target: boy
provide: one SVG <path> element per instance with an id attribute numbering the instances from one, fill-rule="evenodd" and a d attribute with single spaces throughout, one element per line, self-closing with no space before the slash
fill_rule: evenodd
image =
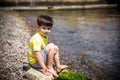
<path id="1" fill-rule="evenodd" d="M 59 49 L 57 45 L 56 47 L 56 45 L 52 43 L 48 43 L 48 39 L 47 35 L 50 33 L 53 26 L 53 20 L 50 16 L 42 15 L 40 16 L 38 16 L 37 19 L 38 29 L 37 27 L 38 31 L 34 36 L 33 34 L 33 36 L 30 40 L 30 44 L 28 46 L 31 51 L 27 54 L 29 58 L 29 62 L 30 64 L 33 68 L 42 69 L 42 71 L 41 69 L 42 73 L 48 76 L 53 75 L 54 77 L 58 77 L 57 71 L 58 72 L 59 72 L 65 68 L 67 68 L 67 65 L 61 65 L 59 59 Z M 55 61 L 56 69 L 56 71 L 53 67 L 53 60 Z"/>

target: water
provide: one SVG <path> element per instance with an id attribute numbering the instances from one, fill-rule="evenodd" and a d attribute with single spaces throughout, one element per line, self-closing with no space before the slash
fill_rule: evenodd
<path id="1" fill-rule="evenodd" d="M 33 26 L 36 25 L 36 17 L 41 14 L 46 14 L 52 16 L 54 20 L 54 27 L 50 35 L 49 34 L 50 40 L 50 41 L 56 43 L 59 47 L 60 45 L 60 52 L 64 52 L 65 54 L 69 55 L 68 58 L 69 60 L 74 59 L 79 57 L 78 54 L 83 53 L 89 55 L 89 61 L 90 59 L 93 63 L 101 65 L 108 69 L 108 73 L 110 71 L 111 74 L 115 74 L 114 73 L 118 76 L 120 69 L 120 28 L 120 14 L 115 10 L 107 9 L 109 10 L 77 10 L 59 11 L 34 11 L 28 12 L 30 11 L 23 11 L 19 13 L 21 14 L 33 23 L 30 24 L 35 24 L 31 27 L 35 27 Z M 35 31 L 34 29 L 32 34 L 35 33 Z M 78 65 L 80 65 L 79 63 Z"/>

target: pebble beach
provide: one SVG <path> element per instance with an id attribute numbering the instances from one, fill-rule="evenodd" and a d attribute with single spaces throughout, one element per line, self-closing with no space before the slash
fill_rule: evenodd
<path id="1" fill-rule="evenodd" d="M 28 29 L 22 17 L 18 16 L 20 15 L 14 12 L 0 11 L 0 80 L 24 80 L 22 79 L 23 77 L 23 72 L 22 68 L 23 66 L 23 62 L 26 57 L 25 55 L 27 48 L 27 43 L 29 38 Z"/>

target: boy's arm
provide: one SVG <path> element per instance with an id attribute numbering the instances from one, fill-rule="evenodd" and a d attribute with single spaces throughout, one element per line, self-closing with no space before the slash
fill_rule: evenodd
<path id="1" fill-rule="evenodd" d="M 36 51 L 34 52 L 38 61 L 38 63 L 39 63 L 43 70 L 42 69 L 43 73 L 43 74 L 48 75 L 50 75 L 48 69 L 43 60 L 43 58 L 39 51 Z"/>
<path id="2" fill-rule="evenodd" d="M 37 57 L 38 62 L 43 69 L 46 69 L 47 68 L 43 60 L 42 56 L 39 51 L 35 51 L 36 59 Z"/>

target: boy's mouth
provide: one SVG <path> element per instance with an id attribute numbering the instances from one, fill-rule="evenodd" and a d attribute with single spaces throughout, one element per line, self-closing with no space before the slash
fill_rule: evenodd
<path id="1" fill-rule="evenodd" d="M 47 36 L 49 34 L 47 33 L 43 33 L 43 36 Z"/>

